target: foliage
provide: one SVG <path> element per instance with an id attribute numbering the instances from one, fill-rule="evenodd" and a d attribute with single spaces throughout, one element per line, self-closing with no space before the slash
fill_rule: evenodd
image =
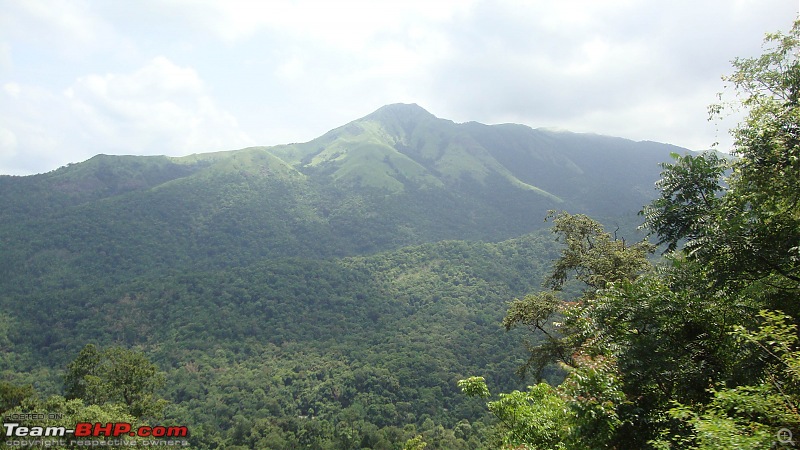
<path id="1" fill-rule="evenodd" d="M 481 367 L 489 383 L 511 391 L 524 385 L 512 374 L 524 353 L 509 350 L 520 335 L 505 332 L 497 325 L 503 315 L 497 306 L 507 298 L 522 294 L 541 282 L 544 266 L 537 255 L 554 255 L 554 247 L 539 233 L 497 243 L 452 241 L 416 246 L 369 256 L 316 261 L 300 258 L 265 260 L 250 267 L 145 277 L 109 285 L 100 283 L 18 297 L 14 313 L 21 317 L 9 331 L 12 353 L 33 356 L 20 365 L 3 368 L 3 376 L 18 385 L 34 384 L 40 396 L 61 393 L 61 370 L 72 362 L 73 375 L 68 391 L 108 405 L 126 403 L 112 391 L 104 391 L 100 379 L 88 395 L 79 392 L 104 352 L 115 345 L 143 352 L 165 374 L 165 383 L 155 394 L 171 403 L 163 409 L 165 421 L 188 426 L 193 448 L 355 448 L 402 448 L 403 442 L 420 435 L 430 448 L 483 449 L 491 439 L 481 405 L 459 395 L 454 381 Z M 49 321 L 54 325 L 45 331 L 34 324 Z M 54 370 L 43 363 L 58 364 Z"/>
<path id="2" fill-rule="evenodd" d="M 714 153 L 707 153 L 699 157 L 671 153 L 675 163 L 662 163 L 662 178 L 655 184 L 661 192 L 660 197 L 645 207 L 641 213 L 645 218 L 644 226 L 660 237 L 656 245 L 667 244 L 665 252 L 675 251 L 682 240 L 689 240 L 692 244 L 708 232 L 707 226 L 717 219 L 712 216 L 718 212 L 720 199 L 717 195 L 723 190 L 720 179 L 727 167 L 727 161 Z M 691 250 L 691 246 L 686 249 Z"/>
<path id="3" fill-rule="evenodd" d="M 594 292 L 605 288 L 611 283 L 635 278 L 639 273 L 650 268 L 646 256 L 654 250 L 653 246 L 645 241 L 629 245 L 624 240 L 603 231 L 602 224 L 584 215 L 571 215 L 565 212 L 558 213 L 552 212 L 548 216 L 553 218 L 552 232 L 557 235 L 556 240 L 565 245 L 545 285 L 554 290 L 560 290 L 571 273 L 588 287 L 584 299 L 588 299 Z"/>
<path id="4" fill-rule="evenodd" d="M 530 444 L 533 448 L 550 449 L 560 449 L 565 448 L 560 441 L 569 422 L 570 412 L 567 405 L 556 390 L 546 383 L 541 383 L 534 386 L 530 386 L 527 391 L 515 391 L 498 395 L 500 399 L 488 403 L 488 409 L 499 421 L 504 430 L 501 443 L 504 447 L 515 448 Z M 457 383 L 465 395 L 487 398 L 490 394 L 483 377 L 471 377 L 465 380 L 461 380 Z"/>
<path id="5" fill-rule="evenodd" d="M 101 351 L 94 344 L 87 344 L 81 351 L 76 359 L 69 364 L 64 379 L 67 399 L 81 399 L 90 404 L 103 405 L 109 403 L 119 403 L 124 406 L 126 412 L 137 418 L 159 416 L 166 405 L 164 400 L 157 398 L 156 392 L 164 386 L 164 375 L 144 354 L 119 347 L 111 347 Z"/>
<path id="6" fill-rule="evenodd" d="M 613 446 L 615 441 L 619 441 L 617 434 L 622 425 L 622 421 L 626 419 L 621 412 L 628 402 L 626 398 L 616 365 L 613 359 L 608 357 L 583 355 L 577 359 L 576 364 L 559 389 L 563 394 L 564 402 L 573 414 L 569 432 L 565 442 L 572 448 L 602 448 Z"/>
<path id="7" fill-rule="evenodd" d="M 665 447 L 682 442 L 698 449 L 733 448 L 766 448 L 776 443 L 787 444 L 779 439 L 781 429 L 800 430 L 800 413 L 797 406 L 800 399 L 800 354 L 797 347 L 797 328 L 791 317 L 774 311 L 763 310 L 759 312 L 760 323 L 757 329 L 752 331 L 740 325 L 735 326 L 731 334 L 736 337 L 743 351 L 754 350 L 766 363 L 760 383 L 756 385 L 711 388 L 712 399 L 706 404 L 699 406 L 678 404 L 668 412 L 671 416 L 688 424 L 691 428 L 691 439 L 666 434 L 654 444 Z"/>
<path id="8" fill-rule="evenodd" d="M 403 450 L 422 450 L 428 445 L 424 441 L 421 435 L 418 435 L 413 438 L 408 440 L 404 445 Z"/>
<path id="9" fill-rule="evenodd" d="M 669 236 L 670 242 L 686 238 L 690 256 L 703 261 L 718 281 L 745 282 L 763 280 L 780 289 L 792 289 L 800 280 L 800 190 L 796 181 L 800 176 L 800 110 L 797 103 L 797 91 L 800 84 L 797 51 L 800 46 L 800 27 L 796 23 L 788 34 L 776 33 L 766 35 L 764 54 L 756 58 L 738 58 L 732 62 L 736 72 L 725 78 L 736 90 L 736 103 L 748 111 L 747 118 L 734 129 L 735 153 L 739 158 L 732 162 L 730 175 L 726 180 L 727 189 L 712 205 L 714 212 L 696 231 L 682 230 Z M 709 155 L 691 160 L 697 165 L 708 164 L 704 171 L 699 171 L 697 184 L 708 187 L 719 185 L 720 165 Z M 662 228 L 678 226 L 679 217 L 666 217 L 667 209 L 657 200 L 649 211 L 662 216 L 657 222 Z M 694 207 L 676 208 L 684 216 L 691 216 Z M 712 105 L 712 113 L 719 114 L 727 104 Z M 684 190 L 689 189 L 689 183 L 683 183 Z M 653 231 L 661 232 L 658 226 Z"/>
<path id="10" fill-rule="evenodd" d="M 544 336 L 544 342 L 536 346 L 529 345 L 530 357 L 522 372 L 532 365 L 539 372 L 554 361 L 561 363 L 568 373 L 563 383 L 555 389 L 541 383 L 525 393 L 517 391 L 499 395 L 499 400 L 489 403 L 489 409 L 505 428 L 504 443 L 514 445 L 529 444 L 536 448 L 602 448 L 616 443 L 632 408 L 624 390 L 626 386 L 620 376 L 617 358 L 628 361 L 626 352 L 612 352 L 624 345 L 612 331 L 597 333 L 601 327 L 616 325 L 615 321 L 603 321 L 602 314 L 609 311 L 608 294 L 631 284 L 652 269 L 646 257 L 655 248 L 645 241 L 630 245 L 603 230 L 603 226 L 584 215 L 553 214 L 553 231 L 565 246 L 544 284 L 555 290 L 541 292 L 512 302 L 503 323 L 507 331 L 521 325 Z M 585 287 L 583 294 L 575 301 L 564 302 L 557 293 L 573 274 Z M 480 376 L 459 381 L 459 385 L 467 395 L 489 395 Z M 562 318 L 553 326 L 549 324 L 556 318 Z"/>
<path id="11" fill-rule="evenodd" d="M 457 384 L 464 394 L 473 397 L 488 398 L 490 395 L 488 388 L 485 383 L 485 377 L 469 377 L 469 378 L 457 381 Z"/>
<path id="12" fill-rule="evenodd" d="M 797 390 L 800 386 L 800 360 L 796 351 L 798 339 L 797 326 L 793 321 L 792 317 L 775 311 L 763 310 L 758 313 L 761 323 L 757 331 L 750 331 L 742 325 L 735 325 L 732 333 L 739 339 L 742 344 L 756 347 L 757 351 L 770 363 L 767 367 L 765 377 L 775 389 L 787 393 L 800 394 Z M 787 403 L 786 407 L 790 408 L 797 414 L 796 406 Z"/>
<path id="13" fill-rule="evenodd" d="M 586 314 L 592 309 L 596 295 L 612 284 L 636 278 L 638 274 L 651 268 L 646 256 L 655 248 L 644 240 L 629 246 L 625 241 L 605 232 L 601 224 L 584 215 L 571 215 L 565 212 L 556 214 L 551 212 L 549 216 L 553 218 L 552 231 L 565 246 L 545 282 L 552 290 L 526 296 L 511 303 L 503 323 L 507 331 L 519 326 L 527 326 L 531 331 L 543 334 L 545 338 L 543 343 L 536 346 L 528 345 L 531 355 L 528 361 L 519 371 L 523 377 L 530 367 L 534 367 L 538 378 L 546 366 L 556 360 L 574 367 L 573 357 L 579 347 L 592 338 L 588 333 Z M 573 302 L 565 302 L 557 295 L 572 274 L 587 287 L 580 298 Z M 555 328 L 548 326 L 557 315 L 567 318 Z"/>
<path id="14" fill-rule="evenodd" d="M 7 411 L 19 406 L 23 401 L 35 395 L 35 391 L 31 385 L 25 385 L 21 386 L 5 381 L 0 381 L 0 415 L 3 415 Z"/>

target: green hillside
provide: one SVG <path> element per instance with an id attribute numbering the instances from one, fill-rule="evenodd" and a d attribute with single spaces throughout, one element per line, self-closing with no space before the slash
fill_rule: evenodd
<path id="1" fill-rule="evenodd" d="M 87 161 L 29 177 L 0 177 L 0 385 L 3 402 L 36 391 L 27 401 L 63 393 L 63 371 L 87 343 L 141 350 L 166 376 L 158 395 L 171 402 L 160 419 L 192 428 L 192 448 L 398 448 L 419 434 L 434 448 L 478 448 L 493 440 L 482 402 L 459 395 L 455 382 L 471 373 L 482 373 L 504 390 L 526 385 L 513 374 L 526 357 L 519 333 L 505 333 L 499 325 L 509 301 L 536 289 L 558 252 L 543 220 L 550 208 L 591 213 L 626 232 L 634 228 L 636 212 L 656 194 L 653 185 L 673 146 L 598 136 L 548 132 L 517 125 L 457 124 L 434 116 L 416 105 L 390 105 L 306 143 L 193 155 L 179 158 L 99 155 Z M 550 367 L 546 375 L 554 381 L 564 375 Z"/>
<path id="2" fill-rule="evenodd" d="M 416 105 L 390 105 L 305 144 L 254 148 L 178 158 L 103 155 L 44 174 L 27 177 L 0 177 L 0 252 L 0 274 L 13 285 L 32 276 L 44 283 L 61 273 L 68 278 L 115 275 L 188 268 L 201 269 L 249 264 L 264 258 L 293 256 L 316 257 L 347 256 L 448 239 L 501 240 L 539 229 L 547 209 L 565 209 L 630 223 L 636 212 L 652 197 L 659 170 L 657 162 L 668 159 L 672 146 L 596 136 L 545 132 L 515 125 L 458 124 L 434 117 Z"/>

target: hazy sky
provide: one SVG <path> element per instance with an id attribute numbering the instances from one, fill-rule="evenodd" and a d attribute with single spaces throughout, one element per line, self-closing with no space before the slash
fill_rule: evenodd
<path id="1" fill-rule="evenodd" d="M 90 0 L 0 0 L 0 174 L 28 174 L 48 171 L 99 154 L 180 155 L 245 147 L 307 141 L 389 103 L 416 103 L 438 116 L 459 122 L 476 121 L 490 124 L 511 122 L 670 143 L 694 149 L 709 148 L 717 140 L 724 150 L 730 143 L 725 126 L 707 122 L 706 106 L 714 101 L 734 57 L 759 55 L 764 33 L 789 29 L 798 11 L 798 0 L 676 0 L 496 1 L 444 0 L 406 1 Z"/>

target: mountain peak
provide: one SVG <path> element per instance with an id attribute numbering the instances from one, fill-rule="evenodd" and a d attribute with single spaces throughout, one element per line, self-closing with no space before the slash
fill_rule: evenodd
<path id="1" fill-rule="evenodd" d="M 432 115 L 432 114 L 416 103 L 394 103 L 385 105 L 376 110 L 375 113 L 382 112 L 380 111 L 392 112 L 421 113 L 427 115 Z"/>
<path id="2" fill-rule="evenodd" d="M 437 119 L 437 117 L 415 103 L 408 104 L 398 103 L 383 106 L 364 118 L 367 118 L 381 120 L 399 120 L 403 121 L 414 120 L 419 120 L 423 119 L 427 120 L 432 119 Z"/>

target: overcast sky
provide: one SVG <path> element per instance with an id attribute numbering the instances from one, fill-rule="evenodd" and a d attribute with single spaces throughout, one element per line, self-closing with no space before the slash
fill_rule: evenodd
<path id="1" fill-rule="evenodd" d="M 406 1 L 91 0 L 0 0 L 0 174 L 27 174 L 43 172 L 99 154 L 180 155 L 245 147 L 307 141 L 389 103 L 416 103 L 437 116 L 458 122 L 475 121 L 490 124 L 510 122 L 670 143 L 701 150 L 719 141 L 724 151 L 730 144 L 725 123 L 719 126 L 707 121 L 707 105 L 714 102 L 733 58 L 759 55 L 764 33 L 789 29 L 798 11 L 798 0 L 674 0 L 498 1 L 442 0 Z"/>

